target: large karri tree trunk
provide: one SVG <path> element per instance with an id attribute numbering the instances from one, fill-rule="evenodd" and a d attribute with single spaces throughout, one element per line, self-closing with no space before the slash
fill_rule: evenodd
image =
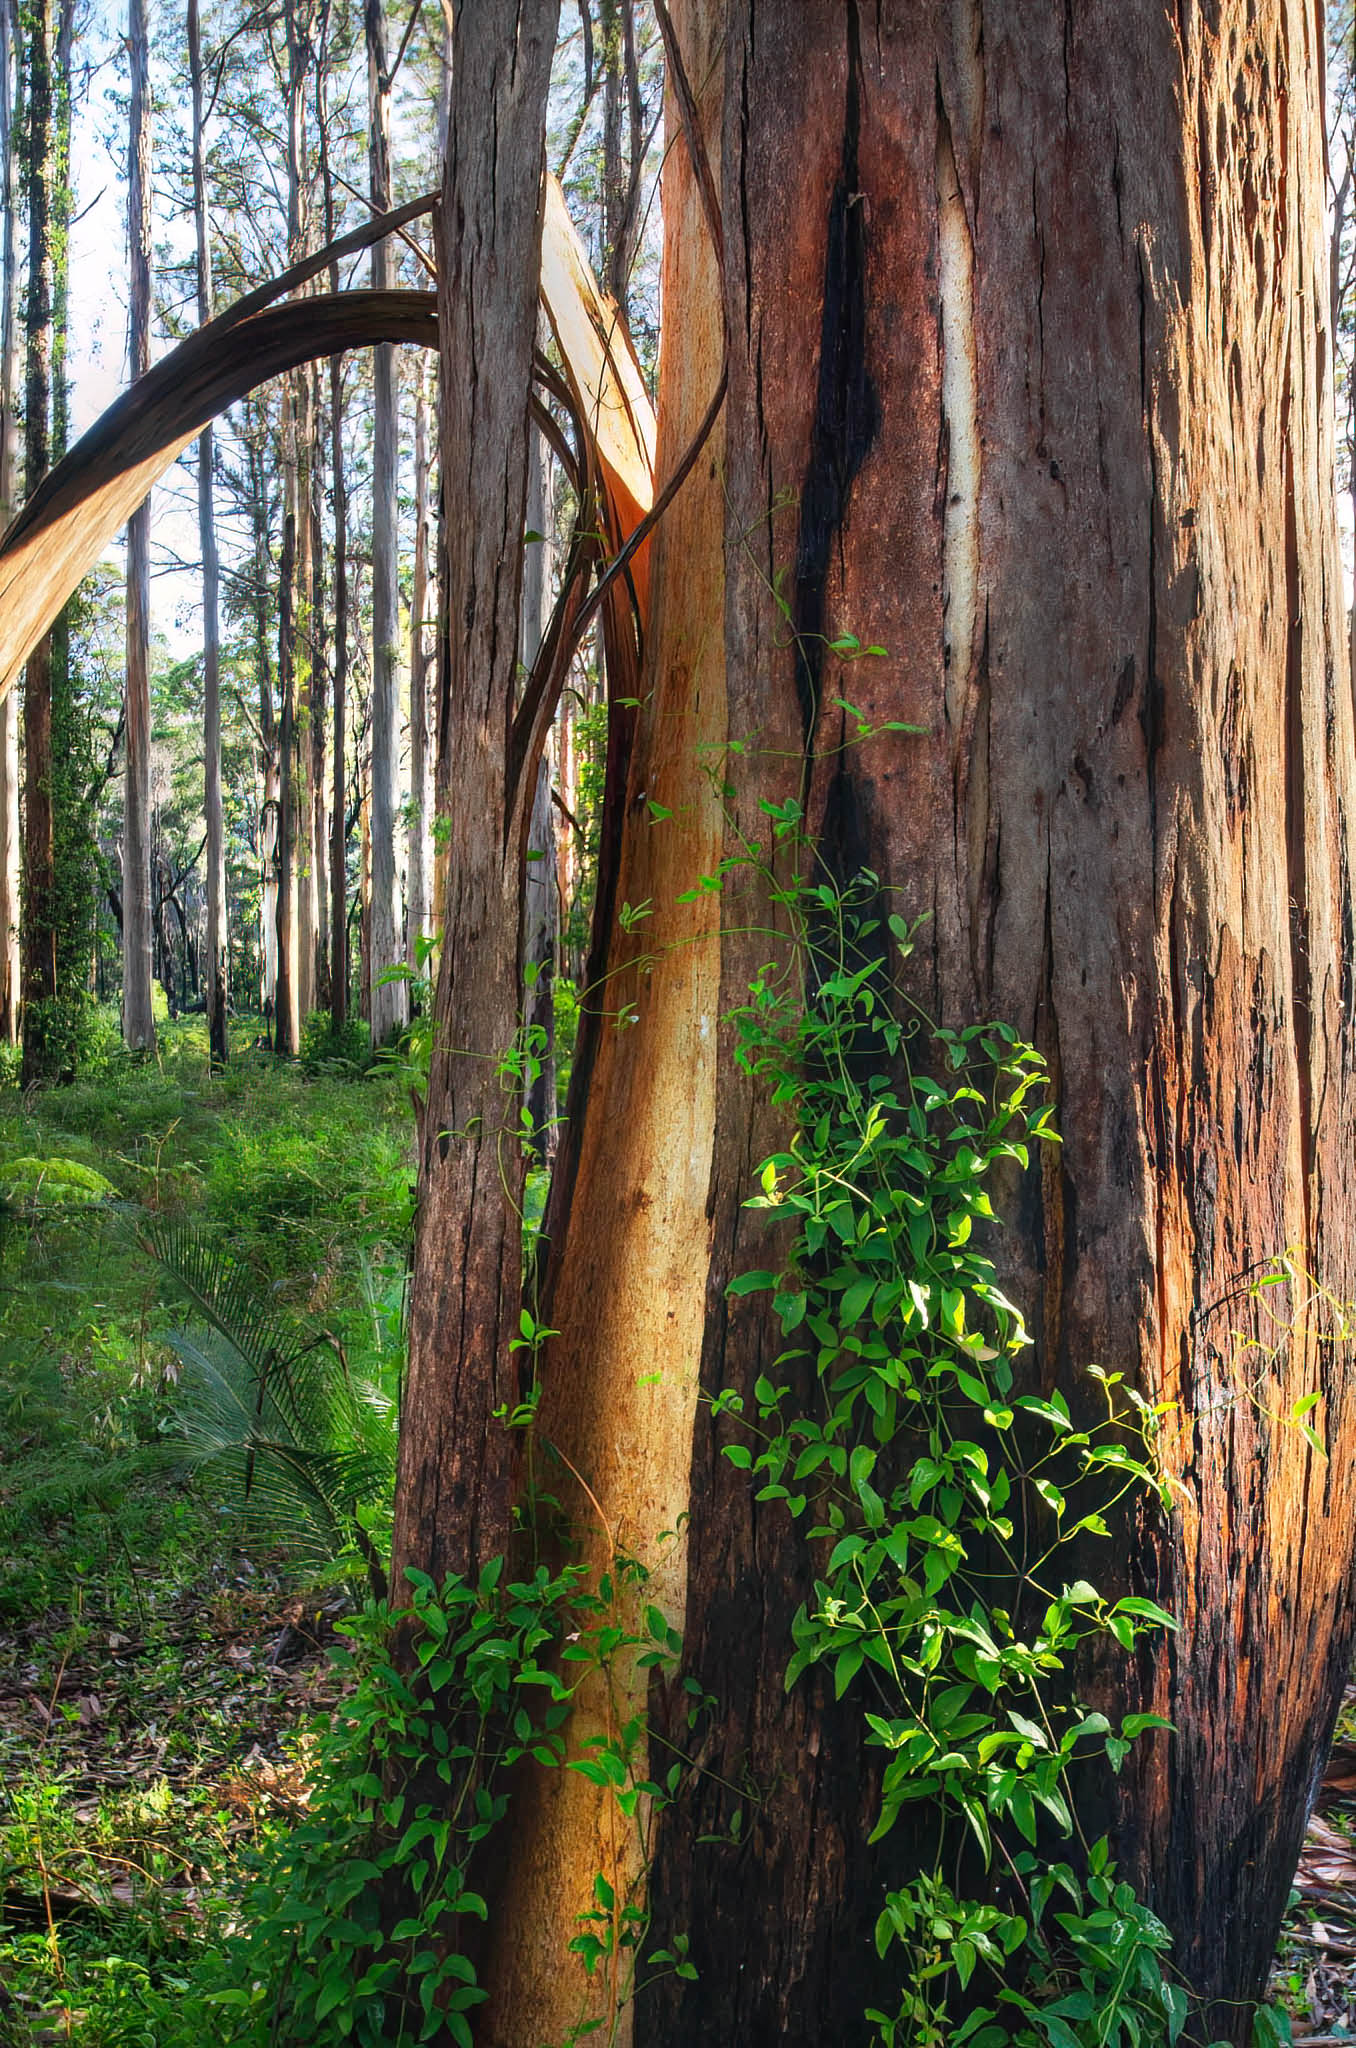
<path id="1" fill-rule="evenodd" d="M 1353 1391 L 1349 1348 L 1316 1344 L 1308 1317 L 1256 1383 L 1242 1344 L 1259 1326 L 1247 1281 L 1291 1246 L 1339 1297 L 1353 1292 L 1352 710 L 1338 631 L 1322 224 L 1321 53 L 1313 11 L 1285 0 L 1166 11 L 1155 0 L 895 7 L 818 0 L 725 8 L 726 111 L 723 175 L 729 363 L 726 651 L 730 733 L 760 739 L 735 772 L 734 827 L 755 830 L 759 798 L 785 795 L 790 745 L 809 776 L 810 822 L 839 871 L 871 866 L 907 914 L 929 913 L 912 969 L 918 1001 L 942 1024 L 1005 1018 L 1046 1052 L 1064 1147 L 1014 1193 L 999 1253 L 1004 1282 L 1033 1320 L 1039 1375 L 1073 1392 L 1087 1364 L 1122 1370 L 1150 1397 L 1178 1404 L 1166 1437 L 1177 1507 L 1127 1531 L 1115 1569 L 1180 1615 L 1181 1631 L 1146 1670 L 1116 1669 L 1121 1706 L 1155 1706 L 1177 1725 L 1133 1753 L 1114 1809 L 1121 1857 L 1178 1937 L 1178 1960 L 1217 2035 L 1242 2042 L 1262 1983 L 1351 1644 Z M 663 1824 L 653 1879 L 658 1935 L 688 1934 L 698 1979 L 661 1978 L 641 2000 L 639 2040 L 862 2041 L 869 1919 L 882 1885 L 864 1850 L 856 1738 L 802 1685 L 782 1695 L 789 1615 L 807 1568 L 779 1506 L 754 1506 L 699 1406 L 691 1473 L 686 1619 L 688 1669 L 724 1706 L 709 1770 Z M 702 1386 L 750 1388 L 781 1345 L 757 1308 L 725 1303 L 725 1283 L 762 1258 L 739 1207 L 768 1139 L 765 1107 L 731 1060 L 726 1036 L 717 1084 Z M 1310 1390 L 1323 1392 L 1329 1464 L 1278 1419 Z M 720 1834 L 742 1774 L 767 1790 L 739 1847 L 698 1840 Z M 842 751 L 841 693 L 867 716 L 922 727 Z M 753 954 L 727 940 L 721 1010 L 741 999 Z M 849 631 L 889 653 L 842 671 L 826 643 Z M 793 649 L 771 590 L 780 571 L 799 637 Z"/>

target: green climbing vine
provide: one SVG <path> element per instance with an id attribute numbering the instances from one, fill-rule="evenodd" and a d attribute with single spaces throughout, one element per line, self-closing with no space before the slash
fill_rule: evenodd
<path id="1" fill-rule="evenodd" d="M 765 805 L 775 842 L 790 843 L 798 875 L 772 888 L 790 923 L 790 957 L 760 971 L 736 1017 L 739 1062 L 786 1111 L 791 1137 L 763 1162 L 747 1206 L 781 1225 L 779 1265 L 738 1275 L 730 1295 L 769 1294 L 786 1348 L 747 1401 L 728 1390 L 715 1407 L 739 1426 L 723 1449 L 767 1501 L 781 1501 L 822 1557 L 813 1596 L 797 1617 L 784 1680 L 789 1689 L 813 1665 L 827 1665 L 837 1695 L 860 1697 L 869 1743 L 882 1753 L 875 1841 L 908 1819 L 918 1872 L 881 1898 L 875 1945 L 899 1956 L 897 2002 L 866 2014 L 884 2048 L 1133 2048 L 1180 2039 L 1189 2000 L 1167 1969 L 1168 1931 L 1117 1874 L 1105 1839 L 1086 1839 L 1070 1778 L 1075 1766 L 1101 1752 L 1118 1771 L 1132 1743 L 1165 1720 L 1142 1712 L 1113 1720 L 1076 1702 L 1081 1646 L 1103 1636 L 1129 1654 L 1144 1635 L 1176 1626 L 1151 1599 L 1106 1596 L 1080 1571 L 1127 1494 L 1168 1495 L 1153 1452 L 1162 1415 L 1117 1373 L 1088 1364 L 1089 1411 L 1076 1417 L 1062 1392 L 1035 1393 L 1021 1370 L 1029 1332 L 994 1271 L 995 1184 L 1030 1166 L 1032 1147 L 1056 1144 L 1041 1056 L 1002 1023 L 951 1032 L 926 1023 L 898 982 L 917 930 L 887 908 L 875 873 L 836 883 L 805 841 L 800 804 Z M 819 1399 L 801 1413 L 790 1390 L 809 1360 Z"/>
<path id="2" fill-rule="evenodd" d="M 754 872 L 776 908 L 783 957 L 758 971 L 734 1017 L 738 1063 L 785 1117 L 786 1143 L 762 1162 L 746 1205 L 774 1225 L 775 1262 L 733 1279 L 731 1297 L 766 1295 L 784 1347 L 749 1395 L 719 1394 L 725 1457 L 797 1524 L 815 1560 L 815 1591 L 796 1617 L 783 1678 L 788 1689 L 822 1665 L 839 1699 L 857 1700 L 879 1766 L 874 1841 L 904 1831 L 906 1881 L 882 1885 L 874 1939 L 897 1990 L 863 2014 L 877 2048 L 1167 2048 L 1185 2037 L 1190 2000 L 1170 1971 L 1170 1936 L 1081 1821 L 1075 1774 L 1093 1758 L 1119 1771 L 1132 1744 L 1168 1723 L 1151 1712 L 1118 1716 L 1078 1701 L 1079 1677 L 1094 1642 L 1127 1654 L 1175 1621 L 1150 1598 L 1100 1591 L 1089 1562 L 1135 1497 L 1169 1502 L 1155 1447 L 1166 1417 L 1121 1376 L 1090 1362 L 1076 1400 L 1032 1387 L 1025 1321 L 998 1281 L 999 1205 L 1042 1146 L 1056 1145 L 1043 1060 L 1005 1024 L 939 1029 L 911 1004 L 901 971 L 918 937 L 869 870 L 835 880 L 793 802 L 763 805 L 771 846 L 742 842 L 692 894 Z M 476 1585 L 411 1578 L 414 1606 L 402 1616 L 374 1607 L 359 1627 L 359 1684 L 323 1745 L 308 1816 L 268 1849 L 216 2003 L 236 2042 L 472 2041 L 471 2013 L 484 1996 L 466 1932 L 490 1910 L 475 1877 L 525 1767 L 572 1768 L 600 1787 L 637 1843 L 627 1895 L 601 1870 L 570 1946 L 598 1995 L 567 2039 L 614 2043 L 636 1993 L 657 1973 L 697 1975 L 685 1935 L 653 1950 L 645 1891 L 655 1823 L 700 1765 L 700 1742 L 652 1767 L 658 1737 L 634 1706 L 634 1669 L 677 1670 L 682 1641 L 645 1595 L 641 1567 L 620 1556 L 595 1580 L 580 1566 L 487 1567 Z M 530 1260 L 519 1338 L 526 1392 L 502 1423 L 534 1432 L 547 1328 L 537 1319 Z M 502 1059 L 511 1130 L 540 1050 L 525 1036 Z M 612 1704 L 602 1733 L 572 1745 L 570 1719 L 585 1679 Z M 523 1552 L 537 1558 L 537 1518 L 558 1505 L 534 1493 L 523 1505 Z M 693 1716 L 719 1708 L 687 1677 Z M 414 1655 L 389 1656 L 393 1629 Z M 568 1556 L 568 1531 L 547 1546 Z"/>

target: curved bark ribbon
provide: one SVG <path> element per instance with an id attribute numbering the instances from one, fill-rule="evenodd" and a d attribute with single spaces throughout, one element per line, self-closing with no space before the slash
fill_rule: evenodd
<path id="1" fill-rule="evenodd" d="M 283 300 L 338 258 L 353 253 L 432 209 L 435 195 L 427 194 L 324 247 L 244 298 L 176 346 L 116 400 L 37 488 L 0 541 L 0 700 L 64 604 L 150 490 L 208 422 L 259 384 L 311 360 L 391 341 L 438 347 L 436 295 L 429 291 L 360 289 Z M 654 413 L 620 316 L 598 287 L 554 181 L 548 184 L 542 263 L 542 296 L 585 431 L 591 441 L 621 536 L 631 538 L 653 502 Z"/>

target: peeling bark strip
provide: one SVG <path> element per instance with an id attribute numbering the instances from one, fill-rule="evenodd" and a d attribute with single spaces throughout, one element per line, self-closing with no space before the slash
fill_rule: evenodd
<path id="1" fill-rule="evenodd" d="M 843 820 L 906 914 L 929 911 L 914 994 L 942 1023 L 1007 1018 L 1051 1058 L 1064 1150 L 1013 1192 L 1002 1278 L 1037 1323 L 1039 1372 L 1077 1396 L 1087 1363 L 1126 1371 L 1147 1395 L 1181 1404 L 1168 1448 L 1182 1487 L 1170 1528 L 1125 1532 L 1126 1579 L 1183 1617 L 1136 1704 L 1168 1713 L 1179 1731 L 1142 1744 L 1108 1803 L 1125 1863 L 1178 1937 L 1178 1962 L 1209 2005 L 1204 2031 L 1241 2043 L 1265 1970 L 1352 1639 L 1353 1355 L 1300 1328 L 1253 1384 L 1242 1344 L 1258 1328 L 1245 1277 L 1294 1243 L 1339 1297 L 1356 1292 L 1351 923 L 1356 750 L 1337 628 L 1330 436 L 1319 364 L 1326 324 L 1319 46 L 1300 0 L 1235 0 L 1173 13 L 1152 0 L 1093 0 L 1064 11 L 1037 0 L 728 1 L 723 191 L 730 368 L 726 646 L 729 729 L 766 749 L 740 763 L 736 825 L 788 790 L 771 749 L 842 736 L 820 707 L 835 695 L 926 731 L 810 761 L 811 824 Z M 869 1911 L 883 1878 L 861 1847 L 862 1795 L 850 1729 L 806 1685 L 780 1696 L 789 1617 L 809 1572 L 778 1509 L 754 1506 L 697 1411 L 686 1627 L 690 1670 L 726 1709 L 709 1769 L 749 1788 L 741 1846 L 696 1845 L 741 1802 L 702 1779 L 662 1833 L 655 1873 L 656 1938 L 688 1933 L 699 1983 L 658 1982 L 642 1998 L 640 2041 L 862 2042 Z M 727 1280 L 766 1258 L 739 1205 L 771 1136 L 766 1113 L 724 1057 L 718 1082 L 703 1387 L 749 1390 L 780 1345 Z M 1277 1416 L 1317 1387 L 1335 1457 L 1324 1466 Z M 783 647 L 768 585 L 790 560 L 804 652 Z M 841 675 L 823 643 L 846 631 L 890 651 Z M 749 962 L 725 940 L 721 1009 L 741 995 Z"/>
<path id="2" fill-rule="evenodd" d="M 714 1134 L 721 905 L 713 894 L 684 905 L 677 898 L 720 859 L 722 822 L 708 767 L 726 737 L 723 634 L 723 431 L 719 424 L 654 535 L 647 653 L 624 805 L 616 900 L 653 906 L 635 934 L 613 927 L 604 972 L 584 1002 L 637 1017 L 625 1032 L 603 1025 L 584 1103 L 580 1156 L 545 1318 L 559 1331 L 547 1359 L 537 1437 L 570 1462 L 546 1466 L 545 1485 L 565 1502 L 594 1571 L 612 1568 L 607 1534 L 569 1470 L 583 1476 L 619 1547 L 652 1573 L 641 1597 L 623 1590 L 619 1618 L 643 1632 L 642 1607 L 654 1603 L 678 1627 L 687 1601 L 684 1520 L 705 1308 L 700 1282 L 711 1252 L 707 1199 Z M 476 2035 L 483 2048 L 565 2040 L 582 2017 L 605 2022 L 601 2036 L 627 2048 L 633 2013 L 616 2013 L 617 1982 L 607 1962 L 590 1977 L 570 1950 L 601 1870 L 621 1900 L 642 1898 L 645 1876 L 636 1827 L 620 1820 L 612 1793 L 567 1770 L 536 1773 L 516 1804 L 508 1871 L 488 1980 L 492 1998 Z M 659 485 L 664 489 L 702 422 L 724 358 L 719 273 L 677 111 L 670 99 L 663 188 L 665 304 L 677 310 L 661 347 Z M 710 149 L 718 149 L 721 110 L 720 9 L 707 0 L 674 7 L 687 73 L 706 85 L 698 115 Z M 568 1730 L 572 1753 L 609 1725 L 605 1688 L 590 1683 Z M 646 1711 L 647 1673 L 617 1669 L 612 1710 L 623 1720 Z M 656 1747 L 649 1772 L 662 1780 L 667 1765 Z"/>
<path id="3" fill-rule="evenodd" d="M 427 194 L 331 243 L 240 300 L 161 359 L 108 409 L 30 497 L 0 541 L 0 703 L 6 701 L 19 667 L 133 509 L 209 421 L 260 383 L 308 361 L 387 341 L 438 346 L 432 293 L 346 291 L 279 306 L 278 297 L 331 267 L 336 278 L 339 259 L 431 209 Z M 606 489 L 610 522 L 619 543 L 631 538 L 651 504 L 650 460 L 655 423 L 639 372 L 597 287 L 557 186 L 549 179 L 540 289 Z M 636 590 L 643 590 L 643 548 L 633 564 Z"/>

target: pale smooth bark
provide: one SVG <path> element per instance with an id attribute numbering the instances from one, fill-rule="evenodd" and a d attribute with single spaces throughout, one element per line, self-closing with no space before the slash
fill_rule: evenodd
<path id="1" fill-rule="evenodd" d="M 319 364 L 313 361 L 309 366 L 310 413 L 312 425 L 310 491 L 311 599 L 310 763 L 311 813 L 309 852 L 313 881 L 313 925 L 309 941 L 312 964 L 312 1007 L 325 1010 L 329 1003 L 328 821 L 327 784 L 327 697 L 323 623 L 325 615 L 325 558 L 323 516 L 324 470 Z"/>
<path id="2" fill-rule="evenodd" d="M 139 1053 L 155 1050 L 155 1030 L 152 1001 L 151 824 L 149 635 L 150 631 L 150 499 L 146 499 L 128 521 L 126 563 L 126 700 L 123 883 L 123 1034 L 128 1048 Z M 149 49 L 146 0 L 129 0 L 128 46 L 131 80 L 128 182 L 129 316 L 128 363 L 134 380 L 149 368 L 151 232 Z"/>
<path id="3" fill-rule="evenodd" d="M 332 494 L 334 530 L 332 710 L 332 778 L 329 861 L 330 941 L 330 1002 L 332 1019 L 337 1026 L 346 1020 L 349 1000 L 346 737 L 348 640 L 347 486 L 345 477 L 343 435 L 344 409 L 343 364 L 337 354 L 330 363 L 330 415 Z M 332 208 L 331 189 L 326 183 L 327 214 Z M 337 263 L 332 274 L 332 290 L 338 291 Z"/>
<path id="4" fill-rule="evenodd" d="M 555 841 L 551 799 L 552 741 L 548 738 L 538 770 L 529 826 L 524 892 L 522 956 L 524 980 L 523 1012 L 531 1058 L 539 1070 L 529 1090 L 526 1104 L 532 1132 L 532 1147 L 538 1164 L 548 1163 L 556 1152 L 557 1100 L 554 1028 L 554 990 L 559 921 L 555 865 Z M 523 670 L 529 674 L 540 650 L 547 624 L 553 550 L 550 542 L 547 487 L 548 453 L 539 429 L 531 434 L 526 522 L 528 536 L 525 547 L 520 645 Z"/>
<path id="5" fill-rule="evenodd" d="M 415 523 L 409 642 L 410 795 L 407 864 L 407 959 L 412 970 L 420 971 L 420 943 L 432 929 L 429 872 L 432 781 L 429 718 L 430 695 L 428 685 L 430 653 L 427 623 L 428 596 L 429 506 L 428 392 L 425 362 L 420 358 L 417 368 L 414 437 Z"/>
<path id="6" fill-rule="evenodd" d="M 270 1044 L 276 1044 L 279 767 L 270 616 L 273 575 L 270 547 L 266 460 L 268 425 L 265 408 L 247 403 L 245 447 L 252 523 L 254 592 L 253 603 L 254 654 L 259 703 L 259 782 L 258 841 L 260 882 L 259 973 L 258 998 Z"/>
<path id="7" fill-rule="evenodd" d="M 302 1021 L 316 1008 L 319 909 L 314 767 L 315 749 L 317 622 L 314 606 L 315 583 L 313 493 L 315 453 L 315 419 L 310 365 L 300 366 L 292 378 L 296 451 L 294 520 L 295 552 L 293 575 L 293 684 L 296 721 L 293 766 L 294 785 L 293 808 L 296 877 L 295 924 L 296 1001 Z"/>
<path id="8" fill-rule="evenodd" d="M 210 1059 L 216 1067 L 227 1061 L 227 979 L 226 886 L 221 761 L 219 561 L 215 527 L 213 464 L 213 431 L 209 424 L 198 440 L 198 510 L 203 600 L 204 747 L 204 791 L 206 842 L 206 995 Z M 204 326 L 212 317 L 212 271 L 207 208 L 202 55 L 198 0 L 187 0 L 187 26 L 192 102 L 192 145 L 196 254 L 196 288 L 199 324 Z"/>
<path id="9" fill-rule="evenodd" d="M 372 1043 L 384 1044 L 408 1022 L 408 982 L 382 980 L 405 959 L 397 852 L 399 789 L 398 391 L 395 350 L 385 345 L 374 352 L 372 527 L 372 720 L 370 797 L 372 886 L 369 921 Z M 391 83 L 387 67 L 386 33 L 382 0 L 366 0 L 364 19 L 368 68 L 370 197 L 376 211 L 389 209 L 391 185 L 390 156 Z M 386 290 L 392 281 L 393 261 L 389 240 L 374 244 L 371 261 L 372 287 Z"/>
<path id="10" fill-rule="evenodd" d="M 297 952 L 297 918 L 296 659 L 297 635 L 295 618 L 296 552 L 295 469 L 284 484 L 283 532 L 278 571 L 278 673 L 279 687 L 276 863 L 276 1004 L 272 1050 L 283 1056 L 295 1056 L 299 1049 L 301 1024 Z"/>
<path id="11" fill-rule="evenodd" d="M 310 630 L 309 379 L 298 369 L 285 382 L 282 401 L 283 545 L 279 573 L 279 785 L 277 845 L 277 979 L 274 1051 L 291 1057 L 297 1053 L 313 975 L 313 953 L 305 942 L 314 930 L 314 899 L 310 884 L 309 746 L 306 742 Z M 286 77 L 288 266 L 298 266 L 306 251 L 308 228 L 306 89 L 311 59 L 311 0 L 289 0 L 285 10 L 287 73 Z"/>
<path id="12" fill-rule="evenodd" d="M 712 1231 L 707 1205 L 713 1149 L 720 994 L 720 898 L 677 899 L 720 859 L 722 822 L 708 767 L 726 737 L 723 613 L 723 429 L 720 424 L 660 524 L 653 545 L 651 611 L 614 900 L 653 906 L 634 934 L 613 931 L 604 962 L 608 977 L 584 996 L 585 1007 L 637 1016 L 629 1030 L 597 1029 L 586 1091 L 572 1085 L 570 1110 L 584 1118 L 563 1243 L 554 1245 L 546 1319 L 558 1330 L 547 1359 L 537 1435 L 564 1454 L 548 1480 L 573 1515 L 583 1556 L 601 1572 L 619 1549 L 649 1571 L 643 1593 L 622 1594 L 619 1623 L 640 1624 L 639 1606 L 653 1603 L 679 1628 L 686 1608 L 686 1512 Z M 590 1976 L 568 1951 L 601 1870 L 622 1903 L 642 1903 L 645 1874 L 641 1831 L 620 1821 L 613 1797 L 573 1770 L 541 1773 L 525 1788 L 516 1810 L 502 1918 L 495 1927 L 485 2048 L 564 2038 L 581 2018 L 605 2021 L 601 2038 L 629 2042 L 634 2014 L 623 2002 L 625 1950 Z M 671 105 L 663 184 L 665 336 L 660 358 L 660 489 L 692 439 L 718 386 L 722 360 L 720 280 L 690 162 Z M 710 148 L 720 145 L 722 7 L 692 0 L 674 11 L 690 76 L 707 81 L 700 112 Z M 569 1736 L 572 1752 L 647 1705 L 647 1674 L 619 1670 L 612 1699 L 600 1683 L 586 1687 Z M 637 1776 L 664 1767 L 640 1747 Z M 673 815 L 652 823 L 649 799 Z M 587 1479 L 595 1509 L 568 1469 Z"/>

